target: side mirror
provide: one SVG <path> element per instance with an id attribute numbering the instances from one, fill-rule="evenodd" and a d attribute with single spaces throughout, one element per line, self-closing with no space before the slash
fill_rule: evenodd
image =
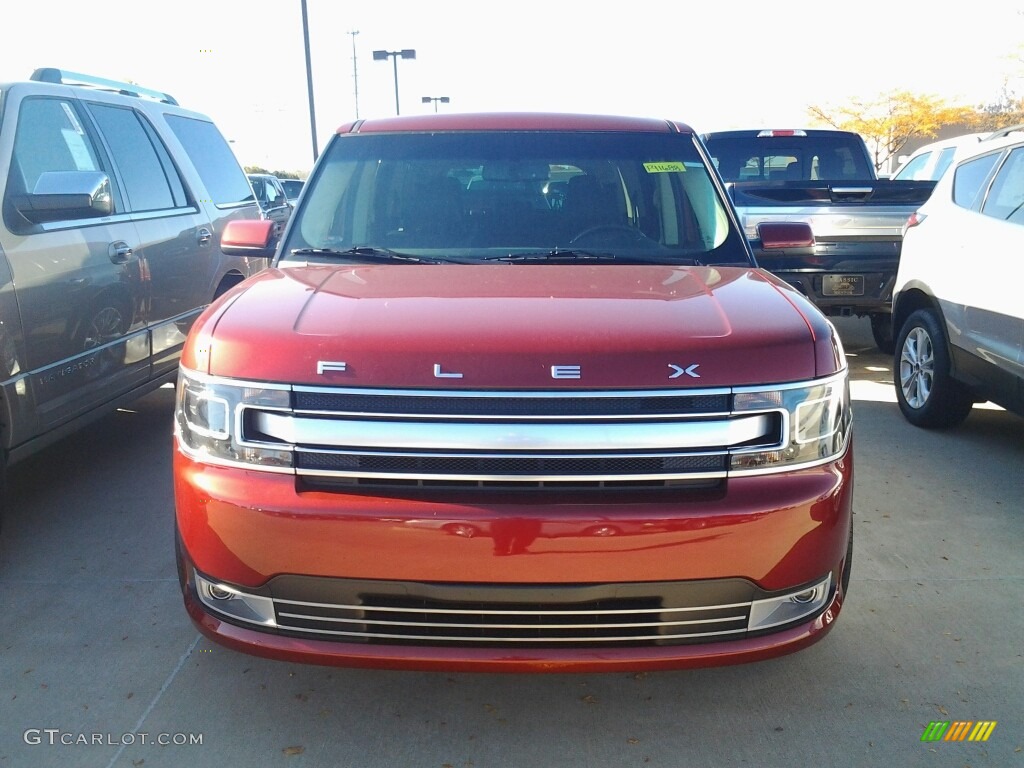
<path id="1" fill-rule="evenodd" d="M 41 173 L 32 192 L 16 199 L 15 208 L 24 218 L 33 223 L 110 216 L 114 211 L 109 177 L 101 171 L 48 171 Z"/>
<path id="2" fill-rule="evenodd" d="M 273 257 L 277 247 L 276 237 L 279 229 L 276 222 L 266 219 L 253 220 L 249 219 L 236 219 L 228 222 L 224 229 L 221 239 L 221 250 L 227 255 L 249 257 Z"/>

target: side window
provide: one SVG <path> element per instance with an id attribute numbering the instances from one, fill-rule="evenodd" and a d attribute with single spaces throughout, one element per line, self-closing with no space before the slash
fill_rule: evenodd
<path id="1" fill-rule="evenodd" d="M 955 147 L 949 147 L 941 150 L 934 169 L 931 175 L 931 180 L 937 180 L 941 177 L 951 164 L 954 158 L 955 152 Z"/>
<path id="2" fill-rule="evenodd" d="M 206 121 L 175 115 L 166 115 L 167 123 L 187 152 L 214 204 L 221 207 L 243 204 L 253 201 L 252 189 L 230 147 L 214 124 Z"/>
<path id="3" fill-rule="evenodd" d="M 925 167 L 929 160 L 932 153 L 928 152 L 919 155 L 911 159 L 902 167 L 898 171 L 894 178 L 910 180 L 921 180 L 926 179 Z"/>
<path id="4" fill-rule="evenodd" d="M 1000 155 L 996 152 L 960 164 L 955 170 L 953 184 L 953 200 L 956 205 L 970 209 L 975 208 L 979 197 L 982 193 L 984 184 Z"/>
<path id="5" fill-rule="evenodd" d="M 268 181 L 267 186 L 267 200 L 270 207 L 274 207 L 281 206 L 283 203 L 282 196 L 276 186 L 272 181 Z"/>
<path id="6" fill-rule="evenodd" d="M 1019 224 L 1024 224 L 1024 148 L 1012 151 L 996 175 L 982 210 L 985 215 Z"/>
<path id="7" fill-rule="evenodd" d="M 30 98 L 22 102 L 15 139 L 11 171 L 12 183 L 8 186 L 31 194 L 42 173 L 54 171 L 89 171 L 102 170 L 93 142 L 87 133 L 80 115 L 71 101 L 51 98 Z"/>
<path id="8" fill-rule="evenodd" d="M 129 207 L 132 211 L 150 211 L 184 206 L 186 202 L 183 187 L 176 171 L 171 164 L 165 148 L 139 114 L 132 109 L 100 104 L 90 104 L 88 108 L 98 124 L 122 179 L 124 191 Z"/>

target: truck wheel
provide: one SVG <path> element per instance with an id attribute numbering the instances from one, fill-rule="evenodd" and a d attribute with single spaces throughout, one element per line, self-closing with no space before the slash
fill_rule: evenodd
<path id="1" fill-rule="evenodd" d="M 893 354 L 895 349 L 895 343 L 892 326 L 892 316 L 889 314 L 874 314 L 870 316 L 870 321 L 873 338 L 878 348 L 885 354 Z"/>
<path id="2" fill-rule="evenodd" d="M 974 400 L 968 390 L 951 376 L 950 354 L 939 318 L 931 309 L 921 309 L 912 313 L 903 326 L 898 337 L 894 362 L 894 380 L 898 403 L 903 414 L 910 423 L 923 428 L 945 428 L 961 424 L 970 412 Z"/>

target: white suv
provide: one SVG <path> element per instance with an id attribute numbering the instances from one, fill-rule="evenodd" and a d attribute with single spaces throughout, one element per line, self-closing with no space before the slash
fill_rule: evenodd
<path id="1" fill-rule="evenodd" d="M 912 153 L 892 176 L 893 179 L 914 180 L 938 180 L 949 166 L 957 159 L 977 148 L 979 142 L 991 134 L 985 133 L 971 133 L 941 140 L 923 146 Z"/>
<path id="2" fill-rule="evenodd" d="M 893 324 L 896 334 L 894 377 L 899 405 L 905 417 L 918 427 L 951 427 L 965 420 L 975 401 L 990 400 L 1024 416 L 1024 302 L 1016 282 L 1024 267 L 1024 138 L 1019 132 L 978 142 L 975 148 L 959 157 L 957 164 L 939 180 L 931 197 L 906 224 L 893 304 Z"/>

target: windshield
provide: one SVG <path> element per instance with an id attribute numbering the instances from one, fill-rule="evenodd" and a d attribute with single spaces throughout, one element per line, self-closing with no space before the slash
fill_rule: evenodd
<path id="1" fill-rule="evenodd" d="M 535 260 L 558 264 L 570 260 L 696 264 L 752 264 L 744 238 L 734 227 L 691 137 L 683 134 L 483 131 L 424 134 L 352 134 L 335 136 L 307 184 L 303 204 L 282 251 L 282 260 L 343 259 L 354 249 L 370 249 L 458 262 L 521 263 Z"/>

